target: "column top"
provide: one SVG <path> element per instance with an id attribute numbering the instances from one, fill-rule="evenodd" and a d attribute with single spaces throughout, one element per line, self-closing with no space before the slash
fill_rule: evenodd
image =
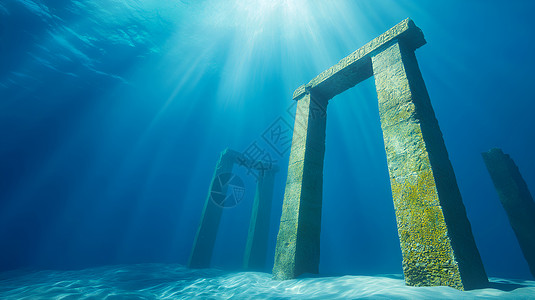
<path id="1" fill-rule="evenodd" d="M 379 36 L 341 60 L 335 65 L 321 73 L 306 84 L 302 85 L 295 90 L 293 94 L 293 99 L 297 100 L 307 93 L 313 92 L 329 99 L 350 88 L 373 75 L 371 63 L 371 56 L 385 48 L 395 41 L 402 40 L 404 44 L 414 50 L 422 46 L 426 43 L 421 29 L 417 27 L 411 19 L 407 18 Z"/>

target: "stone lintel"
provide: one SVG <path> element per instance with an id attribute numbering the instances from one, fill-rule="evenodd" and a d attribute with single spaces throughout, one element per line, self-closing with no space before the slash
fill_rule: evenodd
<path id="1" fill-rule="evenodd" d="M 279 167 L 272 162 L 259 160 L 258 161 L 254 161 L 246 157 L 245 157 L 244 153 L 241 153 L 237 151 L 227 148 L 222 153 L 222 155 L 226 155 L 233 163 L 249 166 L 253 169 L 260 171 L 271 171 L 275 173 L 279 171 Z M 267 169 L 263 166 L 269 166 Z"/>
<path id="2" fill-rule="evenodd" d="M 408 47 L 414 50 L 422 46 L 426 43 L 422 32 L 409 17 L 341 60 L 335 65 L 318 75 L 307 84 L 302 85 L 295 90 L 292 99 L 297 100 L 303 96 L 306 92 L 312 92 L 326 99 L 330 99 L 373 75 L 371 57 L 376 53 L 381 51 L 395 41 L 402 41 Z"/>

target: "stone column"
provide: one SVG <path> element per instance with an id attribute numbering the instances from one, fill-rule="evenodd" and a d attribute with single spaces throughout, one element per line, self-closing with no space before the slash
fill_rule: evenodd
<path id="1" fill-rule="evenodd" d="M 414 48 L 394 40 L 381 51 L 372 55 L 372 63 L 379 103 L 380 117 L 386 151 L 394 204 L 403 259 L 403 268 L 406 284 L 418 286 L 449 286 L 462 290 L 482 287 L 487 285 L 488 281 L 471 229 L 441 133 L 431 105 L 429 97 L 414 54 Z"/>
<path id="2" fill-rule="evenodd" d="M 292 279 L 303 273 L 318 273 L 319 265 L 323 174 L 323 165 L 325 146 L 325 135 L 327 99 L 318 98 L 313 94 L 307 92 L 298 98 L 295 122 L 282 212 L 275 253 L 275 260 L 273 270 L 273 278 L 279 280 Z"/>
<path id="3" fill-rule="evenodd" d="M 264 171 L 260 169 L 250 222 L 246 246 L 243 265 L 245 269 L 263 271 L 265 267 L 268 240 L 269 236 L 269 229 L 273 191 L 275 170 L 270 170 Z"/>
<path id="4" fill-rule="evenodd" d="M 514 161 L 500 149 L 494 148 L 482 154 L 484 160 L 498 194 L 518 241 L 525 258 L 528 263 L 532 275 L 535 276 L 535 203 L 531 194 Z"/>
<path id="5" fill-rule="evenodd" d="M 234 163 L 232 151 L 226 149 L 221 154 L 216 166 L 205 202 L 199 226 L 196 234 L 188 263 L 188 267 L 193 268 L 206 268 L 210 267 L 210 263 L 222 213 L 222 207 L 217 206 L 211 199 L 212 192 L 217 191 L 224 195 L 226 194 L 226 190 L 221 190 L 221 186 L 218 180 L 218 175 L 226 173 L 231 173 Z"/>

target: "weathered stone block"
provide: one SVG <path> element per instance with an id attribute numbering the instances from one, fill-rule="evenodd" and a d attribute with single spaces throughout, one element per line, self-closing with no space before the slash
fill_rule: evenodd
<path id="1" fill-rule="evenodd" d="M 524 256 L 529 266 L 532 275 L 535 276 L 535 203 L 531 194 L 514 161 L 500 149 L 494 148 L 482 154 L 484 160 L 498 194 L 518 241 Z"/>
<path id="2" fill-rule="evenodd" d="M 411 19 L 406 19 L 346 57 L 337 64 L 318 75 L 307 84 L 297 88 L 293 95 L 293 99 L 298 99 L 308 91 L 321 96 L 325 99 L 329 99 L 352 87 L 362 81 L 372 76 L 371 57 L 373 54 L 381 51 L 391 43 L 402 39 L 408 47 L 414 50 L 425 44 L 425 40 L 421 31 Z"/>
<path id="3" fill-rule="evenodd" d="M 257 187 L 250 222 L 244 257 L 243 265 L 245 269 L 249 269 L 262 271 L 265 267 L 268 240 L 269 236 L 269 224 L 271 212 L 271 207 L 273 192 L 274 179 L 275 171 L 268 171 L 266 172 L 261 172 L 257 183 Z"/>
<path id="4" fill-rule="evenodd" d="M 394 125 L 384 128 L 383 133 L 387 160 L 389 164 L 390 177 L 406 176 L 407 174 L 423 172 L 431 167 L 428 152 L 424 142 L 420 124 L 412 120 L 408 119 L 404 122 L 399 122 Z M 388 116 L 383 115 L 380 109 L 381 120 L 385 120 Z"/>
<path id="5" fill-rule="evenodd" d="M 459 268 L 455 258 L 444 217 L 440 206 L 429 206 L 425 207 L 412 207 L 409 209 L 397 209 L 396 214 L 401 247 L 403 256 L 403 269 L 407 285 L 422 286 L 445 285 L 460 289 L 463 289 Z"/>
<path id="6" fill-rule="evenodd" d="M 195 237 L 191 254 L 188 263 L 188 267 L 193 268 L 209 268 L 221 217 L 222 210 L 223 209 L 211 201 L 210 197 L 217 179 L 218 175 L 232 172 L 233 162 L 233 152 L 227 149 L 221 153 L 214 172 L 207 197 L 205 201 L 200 223 Z M 225 189 L 222 193 L 226 193 Z"/>
<path id="7" fill-rule="evenodd" d="M 430 101 L 413 52 L 401 43 L 393 43 L 388 48 L 372 57 L 372 61 L 379 101 L 379 110 L 382 127 L 395 207 L 398 218 L 398 227 L 403 256 L 404 271 L 406 283 L 410 285 L 430 285 L 435 284 L 446 285 L 463 290 L 484 287 L 488 282 L 471 230 L 441 134 L 430 106 Z M 420 211 L 425 217 L 430 209 L 441 212 L 420 222 L 418 218 L 399 218 L 409 212 Z M 413 251 L 404 239 L 408 236 L 418 238 L 418 242 L 426 251 Z M 444 267 L 449 271 L 441 273 L 443 257 L 450 257 L 457 267 Z M 429 262 L 435 256 L 432 270 L 422 266 L 422 261 Z M 433 235 L 441 231 L 443 238 L 438 239 Z M 404 230 L 408 225 L 413 231 Z M 441 170 L 436 173 L 435 166 Z M 414 229 L 418 233 L 414 237 Z"/>
<path id="8" fill-rule="evenodd" d="M 299 112 L 296 116 L 294 131 L 294 137 L 292 145 L 281 219 L 275 253 L 275 261 L 273 269 L 273 278 L 279 280 L 291 279 L 303 273 L 317 273 L 319 266 L 319 246 L 321 215 L 322 183 L 326 114 L 318 114 L 315 106 L 319 103 L 326 105 L 326 102 L 322 103 L 318 101 L 311 105 L 311 94 L 305 94 L 299 99 L 297 104 Z M 303 137 L 302 127 L 296 127 L 306 125 Z M 325 105 L 320 109 L 325 110 Z"/>
<path id="9" fill-rule="evenodd" d="M 390 177 L 394 206 L 395 207 L 403 207 L 405 206 L 413 208 L 419 208 L 431 206 L 439 206 L 440 204 L 436 187 L 432 171 L 429 169 L 425 171 L 413 173 L 406 176 Z"/>

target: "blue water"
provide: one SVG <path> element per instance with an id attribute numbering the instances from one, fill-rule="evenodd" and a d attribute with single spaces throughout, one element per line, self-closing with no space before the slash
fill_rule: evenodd
<path id="1" fill-rule="evenodd" d="M 218 155 L 227 146 L 241 152 L 255 144 L 282 167 L 275 180 L 266 272 L 271 270 L 285 184 L 289 150 L 272 148 L 262 136 L 276 122 L 292 123 L 295 106 L 290 97 L 295 89 L 408 16 L 423 30 L 427 43 L 415 52 L 440 125 L 481 257 L 488 276 L 533 280 L 479 153 L 499 146 L 515 160 L 531 192 L 535 193 L 535 127 L 533 90 L 535 58 L 533 3 L 526 1 L 307 1 L 303 0 L 155 1 L 73 1 L 3 0 L 0 9 L 0 270 L 77 270 L 106 266 L 146 263 L 186 265 Z M 329 101 L 324 179 L 320 274 L 324 275 L 355 275 L 402 274 L 401 258 L 373 79 L 369 79 Z M 224 210 L 212 263 L 213 267 L 237 271 L 241 265 L 256 179 L 242 167 L 234 170 L 244 180 L 246 195 L 238 205 Z"/>

